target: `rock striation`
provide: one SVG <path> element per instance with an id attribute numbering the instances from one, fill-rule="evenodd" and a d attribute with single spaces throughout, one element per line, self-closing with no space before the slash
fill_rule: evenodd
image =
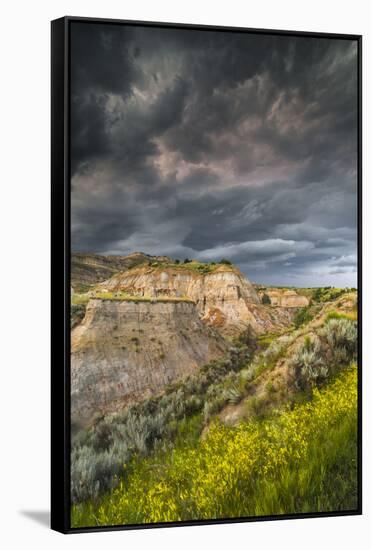
<path id="1" fill-rule="evenodd" d="M 254 288 L 245 276 L 237 268 L 226 266 L 219 266 L 210 273 L 199 273 L 185 268 L 141 266 L 117 274 L 97 287 L 100 292 L 123 292 L 131 296 L 145 297 L 153 299 L 170 298 L 186 298 L 193 301 L 200 316 L 205 322 L 221 329 L 242 328 L 248 324 L 254 324 L 254 316 L 249 308 L 249 304 L 259 304 L 260 300 Z"/>
<path id="2" fill-rule="evenodd" d="M 114 412 L 150 396 L 161 394 L 168 384 L 180 381 L 202 365 L 227 353 L 231 338 L 246 331 L 258 334 L 279 331 L 291 323 L 295 310 L 294 302 L 302 297 L 288 293 L 281 297 L 280 305 L 286 303 L 287 307 L 274 307 L 262 304 L 259 295 L 246 276 L 233 265 L 190 262 L 180 265 L 166 257 L 148 257 L 140 252 L 116 259 L 94 255 L 83 255 L 77 260 L 81 268 L 74 270 L 79 285 L 89 289 L 83 298 L 89 300 L 86 307 L 75 302 L 72 321 L 71 360 L 71 399 L 72 421 L 81 426 L 91 425 L 97 417 Z M 105 273 L 110 273 L 107 279 L 92 286 L 92 281 L 101 279 Z M 124 268 L 117 271 L 121 264 Z"/>
<path id="3" fill-rule="evenodd" d="M 270 289 L 265 290 L 265 294 L 269 296 L 272 306 L 275 306 L 287 308 L 296 308 L 305 307 L 309 305 L 309 301 L 307 297 L 299 294 L 293 290 Z"/>
<path id="4" fill-rule="evenodd" d="M 92 299 L 88 303 L 84 320 L 72 331 L 71 352 L 71 406 L 72 422 L 82 426 L 91 424 L 97 416 L 117 411 L 129 404 L 139 401 L 147 397 L 161 393 L 167 385 L 180 380 L 202 365 L 227 353 L 229 345 L 218 332 L 201 321 L 195 305 L 190 301 L 157 301 L 153 303 L 145 301 L 128 301 Z"/>
<path id="5" fill-rule="evenodd" d="M 110 255 L 106 256 L 92 253 L 72 253 L 71 258 L 71 282 L 72 290 L 80 291 L 84 291 L 100 282 L 109 278 L 117 272 L 123 271 L 146 262 L 154 260 L 169 261 L 169 258 L 162 256 L 161 257 L 148 255 L 141 252 L 135 252 L 126 256 L 116 256 Z"/>
<path id="6" fill-rule="evenodd" d="M 186 298 L 193 301 L 200 316 L 204 323 L 217 328 L 221 333 L 227 336 L 234 335 L 250 327 L 257 333 L 276 329 L 277 322 L 286 325 L 292 321 L 292 315 L 286 311 L 278 312 L 269 307 L 263 306 L 257 293 L 253 286 L 243 273 L 233 266 L 219 265 L 209 273 L 200 273 L 186 267 L 170 267 L 165 264 L 160 267 L 140 266 L 117 274 L 97 286 L 95 291 L 105 293 L 124 293 L 130 296 L 144 297 L 155 300 L 163 298 Z"/>

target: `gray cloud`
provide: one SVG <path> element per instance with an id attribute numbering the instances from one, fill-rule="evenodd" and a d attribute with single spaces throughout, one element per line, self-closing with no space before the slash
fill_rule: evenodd
<path id="1" fill-rule="evenodd" d="M 124 254 L 137 250 L 180 257 L 196 257 L 206 261 L 226 257 L 235 262 L 254 280 L 275 284 L 355 284 L 356 255 L 356 142 L 357 120 L 356 44 L 351 41 L 218 32 L 209 32 L 72 23 L 72 136 L 71 145 L 72 175 L 72 245 L 74 250 Z"/>

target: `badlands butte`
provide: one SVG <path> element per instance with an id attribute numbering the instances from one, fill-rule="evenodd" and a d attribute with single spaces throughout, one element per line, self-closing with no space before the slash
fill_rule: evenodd
<path id="1" fill-rule="evenodd" d="M 194 261 L 176 261 L 164 256 L 151 256 L 141 253 L 134 253 L 127 256 L 102 256 L 95 254 L 74 253 L 71 259 L 71 353 L 71 397 L 72 419 L 77 426 L 90 426 L 98 417 L 121 410 L 127 406 L 152 396 L 160 395 L 170 385 L 180 381 L 210 361 L 225 356 L 231 349 L 236 338 L 255 338 L 265 334 L 278 334 L 291 325 L 298 310 L 310 304 L 310 293 L 300 289 L 267 288 L 261 285 L 253 285 L 239 269 L 226 260 L 207 264 Z"/>

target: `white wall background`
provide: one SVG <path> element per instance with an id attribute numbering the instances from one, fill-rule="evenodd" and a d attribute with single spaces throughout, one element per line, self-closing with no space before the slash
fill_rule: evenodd
<path id="1" fill-rule="evenodd" d="M 371 402 L 369 369 L 370 345 L 370 254 L 371 210 L 369 184 L 370 164 L 367 154 L 370 148 L 370 28 L 369 3 L 365 0 L 313 0 L 301 3 L 296 0 L 229 1 L 203 0 L 136 0 L 130 3 L 111 0 L 75 0 L 31 1 L 10 0 L 2 5 L 0 85 L 1 167 L 0 210 L 1 238 L 0 293 L 0 403 L 1 411 L 0 448 L 0 542 L 3 548 L 100 548 L 105 546 L 133 548 L 241 548 L 286 550 L 367 548 L 366 535 L 370 531 L 371 493 L 371 451 L 369 422 Z M 364 516 L 166 529 L 62 536 L 46 527 L 49 504 L 49 204 L 50 20 L 65 15 L 73 15 L 223 25 L 364 34 L 364 243 L 364 387 Z"/>

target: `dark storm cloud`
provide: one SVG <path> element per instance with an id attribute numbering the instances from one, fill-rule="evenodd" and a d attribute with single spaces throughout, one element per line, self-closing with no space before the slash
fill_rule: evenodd
<path id="1" fill-rule="evenodd" d="M 125 254 L 137 250 L 182 258 L 193 257 L 208 261 L 226 257 L 237 263 L 252 278 L 270 283 L 315 284 L 354 284 L 356 261 L 356 145 L 357 117 L 356 46 L 350 41 L 276 36 L 82 24 L 74 23 L 72 33 L 72 141 L 71 148 L 73 183 L 72 206 L 72 242 L 75 250 Z"/>
<path id="2" fill-rule="evenodd" d="M 106 27 L 96 24 L 73 24 L 71 39 L 71 47 L 73 54 L 71 58 L 71 64 L 72 94 L 80 94 L 85 91 L 115 93 L 126 96 L 131 90 L 131 84 L 136 72 L 134 63 L 135 57 L 135 49 L 130 46 L 131 28 L 115 26 Z"/>

